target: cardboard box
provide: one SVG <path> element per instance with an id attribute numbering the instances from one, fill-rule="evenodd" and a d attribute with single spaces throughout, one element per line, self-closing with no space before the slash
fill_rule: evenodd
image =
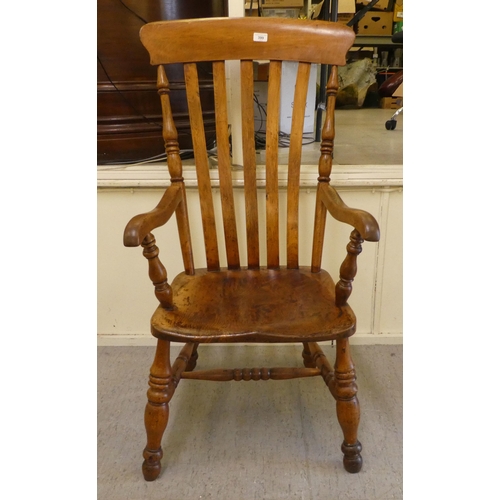
<path id="1" fill-rule="evenodd" d="M 338 7 L 337 12 L 340 14 L 353 14 L 357 11 L 356 10 L 355 0 L 338 0 Z"/>
<path id="2" fill-rule="evenodd" d="M 392 10 L 392 4 L 391 0 L 380 0 L 369 10 L 373 11 L 377 10 L 378 11 L 385 11 Z M 357 0 L 356 3 L 365 6 L 369 4 L 371 0 Z"/>
<path id="3" fill-rule="evenodd" d="M 337 16 L 337 22 L 345 25 L 354 17 L 354 13 L 339 13 Z"/>
<path id="4" fill-rule="evenodd" d="M 394 6 L 393 17 L 393 21 L 396 22 L 402 22 L 403 20 L 403 4 L 401 1 L 401 4 L 395 4 Z"/>
<path id="5" fill-rule="evenodd" d="M 296 19 L 300 16 L 301 9 L 297 8 L 263 8 L 262 11 L 262 17 L 276 17 Z"/>
<path id="6" fill-rule="evenodd" d="M 245 16 L 248 17 L 258 17 L 259 15 L 259 9 L 258 0 L 247 0 L 245 3 Z"/>
<path id="7" fill-rule="evenodd" d="M 401 97 L 397 97 L 391 96 L 393 97 L 387 97 L 381 98 L 379 104 L 380 108 L 387 109 L 398 109 L 403 106 L 403 98 Z"/>
<path id="8" fill-rule="evenodd" d="M 355 0 L 338 0 L 337 13 L 337 21 L 345 24 L 355 15 L 356 9 Z M 310 5 L 308 15 L 308 19 L 318 19 L 322 9 L 325 0 L 321 0 L 318 2 L 313 1 Z"/>
<path id="9" fill-rule="evenodd" d="M 338 5 L 337 22 L 345 25 L 354 17 L 356 10 L 355 0 L 339 0 Z"/>
<path id="10" fill-rule="evenodd" d="M 358 23 L 358 35 L 381 35 L 392 36 L 393 12 L 375 12 L 369 11 Z"/>
<path id="11" fill-rule="evenodd" d="M 284 8 L 295 7 L 302 8 L 304 5 L 304 0 L 262 0 L 262 8 Z"/>

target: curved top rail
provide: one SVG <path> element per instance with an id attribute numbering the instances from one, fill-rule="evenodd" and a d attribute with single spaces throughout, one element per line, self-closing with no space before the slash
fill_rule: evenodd
<path id="1" fill-rule="evenodd" d="M 255 59 L 300 61 L 323 64 L 342 65 L 346 63 L 345 56 L 355 39 L 354 31 L 343 24 L 325 21 L 276 18 L 246 17 L 244 18 L 216 18 L 177 20 L 153 22 L 143 26 L 140 32 L 140 39 L 148 51 L 153 65 L 188 62 Z"/>

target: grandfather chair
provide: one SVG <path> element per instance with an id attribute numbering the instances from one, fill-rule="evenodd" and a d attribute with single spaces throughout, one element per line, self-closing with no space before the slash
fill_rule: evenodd
<path id="1" fill-rule="evenodd" d="M 379 241 L 378 224 L 370 214 L 346 206 L 330 182 L 334 134 L 334 112 L 337 89 L 337 66 L 345 64 L 345 56 L 355 37 L 353 30 L 337 23 L 276 18 L 216 18 L 154 22 L 142 27 L 140 37 L 158 71 L 158 87 L 163 113 L 163 134 L 171 183 L 154 209 L 131 219 L 124 232 L 124 246 L 142 246 L 159 304 L 151 319 L 151 332 L 157 339 L 157 349 L 151 369 L 145 414 L 147 441 L 144 451 L 143 474 L 147 481 L 155 480 L 161 471 L 162 437 L 167 425 L 170 401 L 181 379 L 221 381 L 277 380 L 321 376 L 335 399 L 338 419 L 344 436 L 342 447 L 344 468 L 354 474 L 362 467 L 361 446 L 357 437 L 359 414 L 355 370 L 349 348 L 349 337 L 355 333 L 357 319 L 347 302 L 356 272 L 356 260 L 364 241 Z M 319 171 L 313 227 L 312 256 L 310 266 L 299 265 L 299 183 L 304 116 L 311 63 L 327 64 L 332 67 L 327 86 L 327 108 L 319 157 Z M 200 268 L 195 265 L 182 163 L 169 97 L 169 85 L 163 65 L 183 63 L 197 178 L 206 260 Z M 303 343 L 302 357 L 304 367 L 196 370 L 198 344 L 210 343 Z M 240 60 L 244 196 L 246 229 L 237 232 L 238 216 L 234 200 L 228 117 L 225 60 Z M 225 256 L 219 254 L 217 227 L 199 92 L 197 62 L 212 62 L 216 121 L 218 173 Z M 258 211 L 253 106 L 253 60 L 270 60 L 266 136 L 265 217 Z M 287 201 L 285 214 L 279 214 L 278 191 L 278 157 L 281 61 L 298 61 L 294 99 L 286 191 Z M 346 257 L 340 267 L 340 278 L 336 284 L 321 265 L 327 214 L 352 227 Z M 152 231 L 166 223 L 175 214 L 185 270 L 169 284 Z M 336 361 L 333 369 L 317 342 L 334 340 L 336 344 Z M 286 225 L 286 261 L 280 261 L 280 217 Z M 185 344 L 172 365 L 170 360 L 171 341 Z M 265 225 L 265 244 L 259 242 L 259 225 Z M 244 250 L 237 239 L 246 233 Z"/>

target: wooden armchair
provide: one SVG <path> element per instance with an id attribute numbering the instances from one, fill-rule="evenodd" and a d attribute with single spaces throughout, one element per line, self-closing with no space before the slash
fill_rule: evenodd
<path id="1" fill-rule="evenodd" d="M 181 379 L 224 381 L 283 379 L 322 376 L 336 402 L 338 419 L 344 435 L 342 447 L 345 470 L 358 473 L 362 465 L 361 446 L 357 438 L 359 415 L 355 369 L 350 355 L 348 338 L 356 332 L 356 317 L 347 302 L 356 272 L 356 262 L 363 240 L 379 241 L 378 224 L 370 214 L 347 207 L 330 184 L 334 135 L 334 112 L 337 87 L 337 66 L 345 64 L 345 56 L 354 39 L 354 31 L 337 23 L 269 18 L 222 18 L 156 22 L 145 25 L 140 32 L 142 42 L 150 54 L 151 64 L 158 65 L 158 87 L 163 113 L 163 133 L 171 182 L 155 209 L 131 219 L 124 232 L 124 246 L 141 246 L 149 264 L 149 275 L 160 303 L 151 320 L 151 332 L 158 339 L 156 354 L 151 368 L 145 415 L 147 442 L 144 452 L 143 474 L 146 480 L 154 480 L 160 474 L 162 453 L 161 440 L 168 421 L 169 403 Z M 311 63 L 332 65 L 327 87 L 327 108 L 319 157 L 319 170 L 310 267 L 299 265 L 298 244 L 299 182 L 304 116 Z M 163 64 L 183 63 L 196 167 L 207 266 L 202 269 L 195 266 L 178 140 L 169 102 L 169 85 Z M 199 343 L 303 343 L 303 367 L 195 370 Z M 246 238 L 246 252 L 239 246 L 234 198 L 228 121 L 225 60 L 241 60 L 241 101 Z M 279 96 L 282 61 L 298 61 L 288 164 L 286 222 L 286 262 L 280 262 L 278 183 Z M 198 85 L 197 62 L 212 62 L 216 121 L 219 184 L 226 256 L 219 256 L 215 213 Z M 270 60 L 266 136 L 266 200 L 265 217 L 258 215 L 253 100 L 253 61 L 257 59 Z M 337 285 L 321 266 L 325 227 L 327 214 L 353 227 Z M 175 214 L 185 270 L 169 284 L 152 231 L 166 223 Z M 336 340 L 336 361 L 333 369 L 317 342 Z M 169 360 L 171 341 L 186 343 L 174 363 Z M 260 248 L 259 227 L 265 223 L 266 244 Z"/>

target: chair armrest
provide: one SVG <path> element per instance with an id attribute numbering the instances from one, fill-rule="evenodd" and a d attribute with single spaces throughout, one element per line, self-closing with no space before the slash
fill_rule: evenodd
<path id="1" fill-rule="evenodd" d="M 171 218 L 182 198 L 182 189 L 180 184 L 173 184 L 168 187 L 159 203 L 154 209 L 147 213 L 138 215 L 132 218 L 127 225 L 124 232 L 123 242 L 126 247 L 135 247 L 140 245 L 146 236 L 154 229 L 163 225 Z"/>
<path id="2" fill-rule="evenodd" d="M 319 195 L 321 200 L 330 214 L 337 220 L 348 224 L 356 229 L 364 240 L 374 242 L 379 241 L 380 233 L 378 223 L 372 215 L 365 211 L 348 207 L 342 200 L 335 189 L 327 183 L 321 183 L 319 187 Z"/>

